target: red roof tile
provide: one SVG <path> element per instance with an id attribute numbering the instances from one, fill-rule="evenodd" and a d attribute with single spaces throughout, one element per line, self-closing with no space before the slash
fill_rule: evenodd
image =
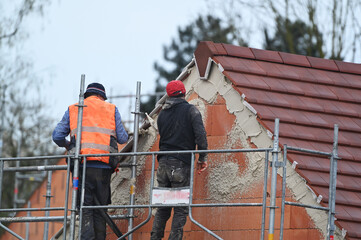
<path id="1" fill-rule="evenodd" d="M 217 43 L 214 44 L 214 45 L 216 49 L 217 55 L 226 55 L 227 53 L 226 49 L 223 47 L 223 44 Z"/>
<path id="2" fill-rule="evenodd" d="M 333 60 L 319 58 L 313 57 L 308 56 L 307 58 L 310 63 L 312 68 L 324 69 L 326 70 L 339 71 L 339 70 L 336 64 Z"/>
<path id="3" fill-rule="evenodd" d="M 342 73 L 337 75 L 341 76 L 339 77 L 342 78 L 350 85 L 350 87 L 354 88 L 361 89 L 361 81 L 359 81 L 359 77 L 358 75 Z"/>
<path id="4" fill-rule="evenodd" d="M 306 56 L 303 56 L 289 53 L 279 52 L 280 55 L 284 63 L 287 64 L 301 66 L 307 67 L 311 67 L 311 66 Z"/>
<path id="5" fill-rule="evenodd" d="M 255 59 L 255 57 L 252 51 L 247 47 L 240 47 L 229 44 L 223 44 L 223 46 L 226 51 L 228 55 L 233 56 L 245 58 Z"/>
<path id="6" fill-rule="evenodd" d="M 262 50 L 253 48 L 251 48 L 251 50 L 253 53 L 256 59 L 261 60 L 275 62 L 283 63 L 283 61 L 278 52 L 266 50 Z"/>
<path id="7" fill-rule="evenodd" d="M 350 73 L 361 74 L 361 64 L 357 64 L 346 62 L 339 61 L 335 60 L 335 62 L 341 72 L 346 72 Z"/>
<path id="8" fill-rule="evenodd" d="M 233 83 L 235 89 L 242 94 L 245 94 L 245 98 L 257 112 L 258 121 L 270 131 L 274 131 L 274 118 L 280 118 L 280 146 L 286 145 L 300 147 L 327 152 L 332 152 L 333 132 L 334 123 L 339 125 L 339 153 L 337 186 L 336 209 L 337 225 L 347 230 L 348 239 L 361 238 L 361 116 L 361 65 L 357 64 L 297 55 L 293 54 L 241 47 L 225 44 L 215 44 L 211 42 L 201 42 L 195 53 L 196 62 L 200 73 L 205 73 L 209 56 L 224 68 L 223 74 Z M 322 157 L 306 155 L 290 151 L 288 156 L 289 160 L 299 162 L 296 171 L 307 180 L 309 185 L 317 195 L 323 195 L 322 204 L 327 206 L 328 197 L 329 167 L 329 159 Z"/>

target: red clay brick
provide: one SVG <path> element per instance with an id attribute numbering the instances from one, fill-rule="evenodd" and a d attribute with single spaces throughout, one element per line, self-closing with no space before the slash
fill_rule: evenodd
<path id="1" fill-rule="evenodd" d="M 235 116 L 233 114 L 229 114 L 227 109 L 226 106 L 222 105 L 216 105 L 212 106 L 208 106 L 208 108 L 212 108 L 211 124 L 212 128 L 210 134 L 210 135 L 215 136 L 224 136 L 228 134 L 232 128 L 233 125 L 235 120 Z"/>
<path id="2" fill-rule="evenodd" d="M 322 234 L 318 229 L 308 229 L 308 232 L 307 239 L 312 240 L 323 239 Z"/>
<path id="3" fill-rule="evenodd" d="M 207 136 L 211 136 L 212 130 L 212 121 L 213 111 L 213 107 L 209 105 L 207 105 L 206 108 L 206 120 L 204 124 L 205 125 L 205 129 L 207 134 Z"/>
<path id="4" fill-rule="evenodd" d="M 209 136 L 207 137 L 208 145 L 208 149 L 224 149 L 226 143 L 227 137 L 225 136 Z"/>
<path id="5" fill-rule="evenodd" d="M 149 170 L 150 171 L 152 167 L 152 156 L 150 155 L 146 157 L 144 169 L 147 170 Z M 155 155 L 155 168 L 156 170 L 158 166 L 157 155 Z"/>
<path id="6" fill-rule="evenodd" d="M 290 227 L 293 228 L 310 228 L 311 226 L 310 222 L 311 220 L 308 216 L 307 212 L 306 212 L 305 208 L 292 206 L 291 210 L 290 223 Z"/>
<path id="7" fill-rule="evenodd" d="M 189 102 L 195 99 L 198 99 L 198 94 L 194 92 L 187 98 L 188 103 Z"/>
<path id="8" fill-rule="evenodd" d="M 220 95 L 218 95 L 216 101 L 212 104 L 215 105 L 225 105 L 226 103 L 225 99 Z"/>
<path id="9" fill-rule="evenodd" d="M 193 193 L 193 199 L 203 199 L 207 198 L 207 191 L 208 193 L 207 185 L 209 174 L 209 169 L 199 174 L 198 175 L 197 171 L 195 171 L 194 178 L 194 183 L 193 188 L 194 186 Z"/>

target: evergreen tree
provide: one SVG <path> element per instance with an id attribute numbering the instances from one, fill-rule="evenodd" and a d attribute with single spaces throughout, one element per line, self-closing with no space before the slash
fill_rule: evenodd
<path id="1" fill-rule="evenodd" d="M 313 27 L 308 25 L 301 20 L 291 21 L 280 16 L 275 19 L 276 23 L 276 31 L 273 37 L 270 37 L 267 29 L 264 29 L 264 34 L 265 40 L 264 47 L 265 49 L 278 51 L 304 55 L 317 57 L 324 58 L 325 54 L 322 48 L 324 44 L 323 39 L 322 33 L 319 32 L 317 26 Z"/>
<path id="2" fill-rule="evenodd" d="M 157 62 L 154 63 L 154 69 L 158 72 L 158 76 L 156 80 L 156 85 L 155 92 L 163 92 L 167 83 L 172 80 L 176 79 L 183 69 L 192 59 L 193 54 L 197 46 L 200 41 L 210 41 L 222 43 L 228 43 L 237 44 L 245 46 L 246 44 L 243 40 L 239 38 L 234 24 L 230 23 L 225 23 L 219 18 L 208 15 L 206 16 L 199 16 L 195 21 L 184 27 L 178 27 L 178 34 L 177 38 L 173 38 L 169 46 L 163 46 L 163 56 L 166 63 L 164 66 Z M 154 108 L 156 101 L 156 97 L 151 97 L 147 102 L 141 105 L 141 111 L 149 112 Z"/>

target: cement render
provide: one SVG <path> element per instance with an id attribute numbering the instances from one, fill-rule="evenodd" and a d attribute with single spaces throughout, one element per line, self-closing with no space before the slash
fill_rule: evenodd
<path id="1" fill-rule="evenodd" d="M 273 144 L 269 134 L 265 128 L 258 123 L 257 118 L 254 112 L 243 104 L 244 99 L 232 86 L 230 82 L 219 70 L 220 69 L 213 62 L 208 80 L 200 80 L 196 65 L 188 70 L 190 74 L 184 82 L 187 92 L 186 99 L 194 92 L 202 99 L 195 99 L 189 102 L 198 107 L 204 120 L 207 118 L 206 106 L 203 100 L 209 104 L 214 103 L 218 95 L 224 98 L 228 112 L 235 115 L 236 119 L 231 131 L 228 134 L 229 141 L 224 145 L 224 149 L 228 149 L 240 142 L 243 148 L 252 148 L 250 142 L 258 148 L 269 148 Z M 246 153 L 246 168 L 241 171 L 238 164 L 231 159 L 226 157 L 218 160 L 216 163 L 208 163 L 213 166 L 210 167 L 207 181 L 208 193 L 208 197 L 215 202 L 225 202 L 236 195 L 241 195 L 246 194 L 253 190 L 251 187 L 263 182 L 264 164 L 264 153 Z M 318 205 L 312 193 L 307 186 L 305 180 L 298 175 L 298 174 L 287 161 L 287 187 L 291 190 L 294 199 L 303 204 Z M 112 205 L 118 205 L 129 204 L 130 169 L 121 169 L 119 173 L 113 175 L 111 187 L 112 187 Z M 139 139 L 138 151 L 149 151 L 155 142 L 157 137 L 157 131 L 151 126 Z M 326 236 L 327 220 L 327 214 L 318 210 L 310 209 L 306 209 L 316 226 L 324 236 Z M 136 190 L 136 204 L 147 204 L 149 197 L 149 182 L 146 182 L 143 193 Z M 145 157 L 138 158 L 137 176 L 143 172 L 144 169 Z M 341 235 L 341 231 L 337 228 L 335 239 L 343 239 Z M 122 214 L 122 210 L 117 210 L 112 213 Z M 282 161 L 282 157 L 279 153 L 279 161 Z M 281 170 L 277 173 L 282 176 Z"/>
<path id="2" fill-rule="evenodd" d="M 267 148 L 272 147 L 273 143 L 266 129 L 258 123 L 253 109 L 246 107 L 243 103 L 244 99 L 232 86 L 230 82 L 219 70 L 213 62 L 208 81 L 198 79 L 198 71 L 193 71 L 186 81 L 188 88 L 194 91 L 203 99 L 212 105 L 218 94 L 225 99 L 228 112 L 236 116 L 236 120 L 234 125 L 228 136 L 231 140 L 224 146 L 231 149 L 234 141 L 241 141 L 243 148 L 251 148 L 247 139 L 248 139 L 258 148 Z M 251 186 L 253 186 L 263 181 L 264 161 L 264 156 L 259 153 L 247 153 L 247 168 L 240 174 L 238 165 L 230 161 L 221 161 L 218 166 L 210 170 L 208 182 L 209 196 L 213 199 L 221 202 L 230 199 L 238 193 L 243 194 L 252 190 Z M 286 186 L 291 190 L 294 199 L 303 204 L 321 206 L 316 201 L 316 197 L 306 184 L 306 182 L 291 166 L 290 162 L 287 160 L 287 179 Z M 306 208 L 306 211 L 325 238 L 327 234 L 327 222 L 328 216 L 325 212 L 313 209 Z M 343 239 L 340 229 L 336 228 L 335 239 Z M 283 156 L 279 153 L 279 161 L 283 161 Z M 282 169 L 279 169 L 278 174 L 282 176 Z"/>

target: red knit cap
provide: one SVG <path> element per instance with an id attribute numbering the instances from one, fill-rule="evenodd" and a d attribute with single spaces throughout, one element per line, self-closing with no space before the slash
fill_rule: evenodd
<path id="1" fill-rule="evenodd" d="M 178 80 L 172 80 L 167 84 L 166 89 L 167 94 L 169 97 L 176 96 L 180 95 L 181 94 L 185 95 L 186 92 L 185 87 L 182 81 Z"/>

